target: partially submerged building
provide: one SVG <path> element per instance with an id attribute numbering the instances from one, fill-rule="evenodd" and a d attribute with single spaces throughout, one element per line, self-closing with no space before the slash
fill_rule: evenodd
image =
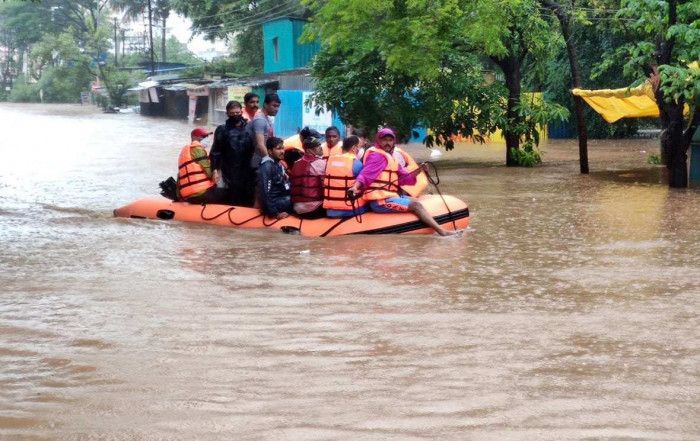
<path id="1" fill-rule="evenodd" d="M 275 135 L 282 137 L 291 136 L 306 125 L 322 132 L 330 125 L 338 126 L 343 136 L 345 129 L 343 122 L 331 111 L 317 111 L 309 104 L 314 87 L 308 66 L 321 46 L 317 42 L 307 43 L 299 42 L 307 20 L 295 17 L 281 17 L 263 24 L 264 69 L 261 75 L 251 77 L 227 78 L 212 80 L 181 78 L 177 71 L 162 72 L 141 83 L 133 90 L 139 93 L 140 110 L 143 115 L 183 119 L 212 126 L 222 124 L 226 119 L 225 105 L 231 100 L 243 101 L 244 95 L 251 91 L 260 97 L 261 106 L 266 94 L 276 92 L 284 103 L 274 121 Z"/>

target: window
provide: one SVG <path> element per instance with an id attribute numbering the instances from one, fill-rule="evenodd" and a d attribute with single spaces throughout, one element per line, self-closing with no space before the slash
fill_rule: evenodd
<path id="1" fill-rule="evenodd" d="M 275 36 L 272 40 L 274 59 L 275 62 L 279 62 L 280 57 L 279 50 L 279 38 Z"/>

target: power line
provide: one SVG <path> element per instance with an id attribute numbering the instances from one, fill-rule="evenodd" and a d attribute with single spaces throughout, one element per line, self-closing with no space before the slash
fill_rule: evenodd
<path id="1" fill-rule="evenodd" d="M 216 25 L 206 27 L 196 28 L 195 32 L 203 32 L 215 30 L 222 32 L 227 32 L 239 30 L 244 28 L 258 25 L 268 21 L 286 16 L 296 12 L 297 13 L 303 12 L 303 7 L 295 5 L 291 5 L 277 11 L 269 15 L 270 10 L 262 12 L 255 17 L 248 17 Z"/>
<path id="2" fill-rule="evenodd" d="M 222 12 L 218 12 L 210 15 L 199 16 L 187 17 L 191 20 L 199 20 L 216 17 L 234 14 L 235 13 L 244 12 L 239 9 L 230 9 L 232 10 Z M 261 0 L 258 4 L 259 8 L 262 4 L 274 3 L 278 5 L 284 4 L 276 0 L 266 0 L 268 1 Z"/>

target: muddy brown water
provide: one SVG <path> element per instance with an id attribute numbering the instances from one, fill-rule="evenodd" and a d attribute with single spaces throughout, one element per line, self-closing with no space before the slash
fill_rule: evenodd
<path id="1" fill-rule="evenodd" d="M 646 165 L 646 155 L 657 152 L 656 140 L 591 141 L 591 175 L 579 176 L 574 141 L 552 141 L 545 146 L 545 165 L 532 169 L 505 169 L 502 146 L 462 146 L 439 161 L 443 191 L 470 201 L 473 229 L 459 238 L 385 236 L 308 239 L 265 231 L 245 231 L 169 222 L 115 219 L 111 209 L 143 196 L 156 194 L 158 181 L 175 172 L 176 156 L 191 127 L 185 123 L 130 115 L 108 115 L 78 106 L 1 104 L 0 109 L 0 244 L 0 440 L 231 440 L 235 439 L 336 440 L 692 440 L 700 438 L 700 360 L 698 311 L 700 304 L 700 191 L 670 191 L 662 182 L 662 168 Z"/>

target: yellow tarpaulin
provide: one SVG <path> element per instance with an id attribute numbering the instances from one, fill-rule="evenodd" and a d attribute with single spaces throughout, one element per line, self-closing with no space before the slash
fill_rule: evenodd
<path id="1" fill-rule="evenodd" d="M 647 81 L 641 85 L 634 88 L 606 89 L 595 90 L 573 89 L 571 94 L 581 97 L 598 113 L 609 123 L 615 122 L 622 118 L 659 117 L 659 111 L 655 101 L 653 90 L 650 82 Z M 694 62 L 688 65 L 688 67 L 695 70 L 700 68 L 698 62 Z M 688 112 L 687 104 L 684 112 Z"/>
<path id="2" fill-rule="evenodd" d="M 594 90 L 572 89 L 572 94 L 581 97 L 598 113 L 609 123 L 615 122 L 622 118 L 659 117 L 659 111 L 654 98 L 650 82 L 646 82 L 643 84 L 634 88 L 606 89 Z"/>

